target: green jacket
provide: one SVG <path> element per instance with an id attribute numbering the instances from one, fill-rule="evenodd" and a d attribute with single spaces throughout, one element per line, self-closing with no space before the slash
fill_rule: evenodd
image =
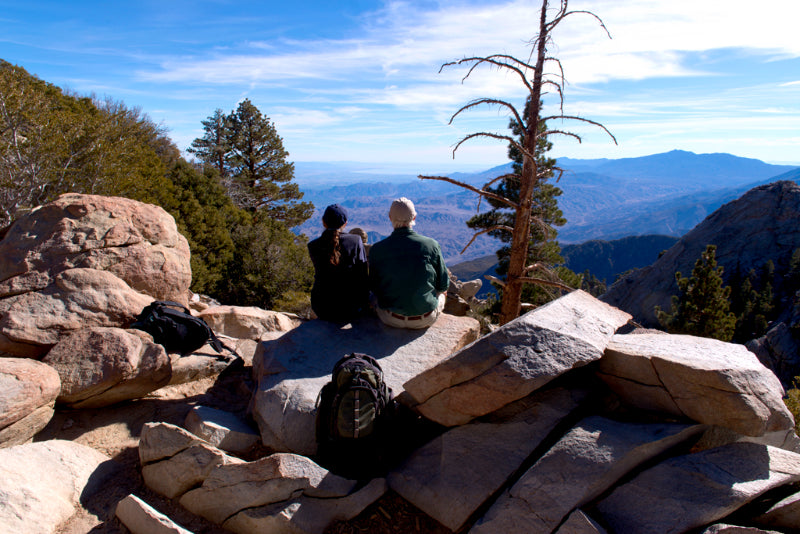
<path id="1" fill-rule="evenodd" d="M 369 255 L 369 268 L 370 288 L 377 298 L 378 307 L 408 316 L 422 315 L 436 308 L 438 294 L 446 292 L 449 286 L 449 277 L 439 244 L 433 239 L 421 235 L 408 228 L 403 227 L 394 230 L 390 236 L 372 246 Z"/>

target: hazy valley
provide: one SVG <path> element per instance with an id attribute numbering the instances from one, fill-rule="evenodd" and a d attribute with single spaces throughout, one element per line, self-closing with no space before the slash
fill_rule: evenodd
<path id="1" fill-rule="evenodd" d="M 564 191 L 558 202 L 568 223 L 560 229 L 558 238 L 562 246 L 594 240 L 610 241 L 629 236 L 656 235 L 681 237 L 724 203 L 737 198 L 752 187 L 778 180 L 800 181 L 800 168 L 789 165 L 775 165 L 727 154 L 696 154 L 681 150 L 639 158 L 587 160 L 563 158 L 558 163 L 566 171 L 557 185 Z M 309 164 L 297 163 L 296 179 L 307 200 L 315 203 L 317 214 L 296 230 L 314 237 L 321 231 L 320 217 L 322 208 L 332 203 L 341 203 L 351 212 L 348 228 L 361 227 L 370 233 L 371 242 L 391 232 L 386 212 L 392 199 L 405 196 L 413 200 L 419 210 L 417 230 L 438 240 L 450 265 L 492 255 L 498 247 L 498 241 L 481 235 L 463 255 L 460 250 L 470 241 L 473 232 L 463 223 L 477 212 L 478 202 L 474 194 L 446 182 L 419 179 L 412 175 L 383 174 L 343 164 Z M 492 178 L 508 171 L 510 165 L 503 165 L 478 173 L 457 173 L 448 176 L 479 187 Z"/>

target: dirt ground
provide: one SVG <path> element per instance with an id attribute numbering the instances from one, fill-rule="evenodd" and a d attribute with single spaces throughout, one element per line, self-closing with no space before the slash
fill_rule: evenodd
<path id="1" fill-rule="evenodd" d="M 236 369 L 230 369 L 218 377 L 203 379 L 190 383 L 162 388 L 145 398 L 100 409 L 68 410 L 58 409 L 47 427 L 36 436 L 35 441 L 55 439 L 71 440 L 93 448 L 106 454 L 119 465 L 102 485 L 102 489 L 82 502 L 83 507 L 59 530 L 58 534 L 125 534 L 130 531 L 114 516 L 117 502 L 132 493 L 195 534 L 220 534 L 229 532 L 187 511 L 176 502 L 166 498 L 147 488 L 142 478 L 138 455 L 138 443 L 142 426 L 148 422 L 165 422 L 182 426 L 186 416 L 193 406 L 202 405 L 233 412 L 244 417 L 253 387 L 250 367 Z M 325 534 L 366 534 L 415 533 L 446 534 L 450 531 L 390 490 L 352 521 L 334 523 Z M 252 460 L 271 453 L 265 449 L 251 451 L 244 460 Z"/>

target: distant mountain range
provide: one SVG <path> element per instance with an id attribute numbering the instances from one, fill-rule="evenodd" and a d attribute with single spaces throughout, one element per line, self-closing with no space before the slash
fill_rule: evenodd
<path id="1" fill-rule="evenodd" d="M 778 180 L 800 181 L 800 166 L 766 164 L 762 161 L 725 154 L 698 154 L 676 151 L 637 158 L 584 160 L 567 158 L 558 159 L 558 164 L 566 171 L 557 185 L 563 190 L 559 204 L 568 223 L 560 229 L 558 238 L 562 246 L 594 240 L 610 241 L 629 236 L 654 235 L 680 237 L 724 203 L 734 199 L 753 187 Z M 459 254 L 474 234 L 464 223 L 478 211 L 477 195 L 446 182 L 416 179 L 413 175 L 389 175 L 364 166 L 354 167 L 336 164 L 307 164 L 297 163 L 296 180 L 307 199 L 315 204 L 318 212 L 296 231 L 315 237 L 322 229 L 320 219 L 322 210 L 331 203 L 340 203 L 350 211 L 350 228 L 358 226 L 369 232 L 373 241 L 392 232 L 387 215 L 389 205 L 394 198 L 405 196 L 414 201 L 418 211 L 417 230 L 440 241 L 448 265 L 492 255 L 500 243 L 487 236 L 480 236 L 464 254 Z M 479 187 L 493 178 L 509 171 L 510 163 L 475 173 L 454 173 L 450 177 Z"/>

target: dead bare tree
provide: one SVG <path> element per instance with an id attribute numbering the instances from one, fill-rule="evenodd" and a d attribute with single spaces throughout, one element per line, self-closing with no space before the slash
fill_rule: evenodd
<path id="1" fill-rule="evenodd" d="M 462 138 L 453 148 L 453 157 L 460 146 L 471 139 L 486 138 L 507 141 L 523 155 L 522 173 L 516 177 L 519 181 L 519 200 L 515 202 L 486 190 L 489 184 L 480 190 L 462 182 L 443 176 L 419 176 L 420 179 L 430 179 L 446 181 L 474 192 L 481 197 L 492 198 L 505 204 L 515 212 L 515 224 L 513 228 L 506 226 L 484 229 L 477 233 L 467 246 L 480 234 L 495 230 L 512 232 L 508 272 L 504 282 L 499 323 L 504 324 L 516 318 L 520 313 L 522 288 L 525 282 L 571 289 L 556 282 L 531 275 L 544 267 L 540 264 L 527 265 L 529 236 L 532 220 L 532 197 L 535 187 L 545 172 L 538 169 L 535 154 L 538 140 L 543 136 L 562 135 L 581 141 L 579 134 L 564 130 L 546 128 L 548 121 L 575 121 L 592 124 L 602 129 L 616 142 L 616 138 L 600 123 L 585 118 L 563 114 L 565 76 L 560 60 L 548 55 L 548 46 L 552 44 L 552 32 L 567 17 L 574 14 L 584 14 L 595 18 L 609 37 L 608 31 L 600 18 L 590 11 L 569 11 L 568 0 L 561 0 L 554 16 L 548 19 L 548 0 L 542 0 L 538 35 L 530 41 L 531 52 L 529 61 L 522 61 L 511 55 L 497 54 L 481 57 L 471 57 L 444 64 L 440 70 L 452 66 L 469 65 L 469 70 L 463 78 L 462 83 L 479 67 L 484 65 L 515 74 L 530 93 L 526 101 L 527 109 L 522 113 L 512 104 L 504 100 L 489 98 L 480 98 L 466 104 L 453 114 L 450 123 L 464 111 L 483 105 L 504 107 L 522 131 L 519 138 L 485 131 L 472 133 Z M 542 116 L 542 97 L 551 89 L 558 96 L 559 114 L 551 116 Z M 545 74 L 545 66 L 556 65 L 556 74 Z"/>

